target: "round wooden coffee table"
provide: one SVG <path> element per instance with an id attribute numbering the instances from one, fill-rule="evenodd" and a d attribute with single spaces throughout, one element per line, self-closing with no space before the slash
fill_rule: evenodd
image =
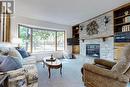
<path id="1" fill-rule="evenodd" d="M 45 68 L 45 64 L 48 68 L 49 78 L 51 77 L 51 69 L 60 69 L 60 73 L 62 76 L 62 62 L 58 59 L 57 59 L 54 61 L 47 61 L 45 60 L 50 58 L 45 58 L 44 57 L 43 62 Z"/>

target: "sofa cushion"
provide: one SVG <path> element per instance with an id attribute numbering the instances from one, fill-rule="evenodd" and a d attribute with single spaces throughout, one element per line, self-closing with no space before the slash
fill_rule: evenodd
<path id="1" fill-rule="evenodd" d="M 22 64 L 25 65 L 30 64 L 34 64 L 38 61 L 35 59 L 38 59 L 34 56 L 30 56 L 28 57 L 23 59 L 23 60 Z"/>
<path id="2" fill-rule="evenodd" d="M 130 62 L 130 44 L 124 48 L 122 54 L 121 58 L 127 61 L 128 62 Z"/>
<path id="3" fill-rule="evenodd" d="M 61 51 L 55 51 L 57 52 L 53 52 L 52 54 L 54 58 L 60 59 L 65 58 L 63 56 L 63 52 Z M 50 55 L 50 57 L 51 57 L 51 56 Z"/>
<path id="4" fill-rule="evenodd" d="M 4 72 L 12 70 L 16 70 L 17 69 L 22 68 L 22 64 L 20 62 L 17 58 L 15 58 L 8 56 L 4 57 L 6 56 L 0 56 L 3 60 L 2 61 L 0 65 L 0 71 Z"/>
<path id="5" fill-rule="evenodd" d="M 63 57 L 66 59 L 72 59 L 72 54 L 69 53 L 64 51 L 63 53 Z"/>
<path id="6" fill-rule="evenodd" d="M 112 70 L 113 72 L 117 72 L 123 74 L 127 71 L 130 66 L 130 52 L 129 54 L 130 50 L 130 44 L 127 46 L 126 46 L 122 52 L 122 54 L 120 59 L 121 59 L 118 63 L 113 66 Z"/>
<path id="7" fill-rule="evenodd" d="M 19 53 L 20 53 L 23 58 L 25 58 L 29 56 L 29 55 L 25 49 L 24 48 L 21 48 L 17 49 Z"/>

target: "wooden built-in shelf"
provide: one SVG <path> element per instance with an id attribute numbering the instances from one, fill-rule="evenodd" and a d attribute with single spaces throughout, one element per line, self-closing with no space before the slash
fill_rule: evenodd
<path id="1" fill-rule="evenodd" d="M 116 32 L 113 34 L 125 33 L 130 32 L 130 31 L 127 31 L 123 32 Z"/>
<path id="2" fill-rule="evenodd" d="M 116 24 L 113 26 L 120 26 L 130 24 L 130 22 L 126 22 L 128 23 L 122 23 Z"/>
<path id="3" fill-rule="evenodd" d="M 130 3 L 129 3 L 127 4 L 126 4 L 117 8 L 114 10 L 113 9 L 114 20 L 113 25 L 114 23 L 114 56 L 115 54 L 114 60 L 119 61 L 120 59 L 121 53 L 124 47 L 130 43 L 130 28 L 129 30 L 130 22 L 130 18 L 129 20 L 130 14 Z"/>
<path id="4" fill-rule="evenodd" d="M 117 17 L 116 17 L 113 19 L 118 19 L 123 18 L 129 16 L 130 16 L 130 14 L 126 15 L 124 15 Z"/>
<path id="5" fill-rule="evenodd" d="M 72 49 L 72 53 L 75 54 L 79 54 L 80 52 L 80 48 L 79 43 L 80 45 L 79 40 L 79 25 L 74 25 L 76 26 L 72 26 L 72 36 L 73 40 Z"/>

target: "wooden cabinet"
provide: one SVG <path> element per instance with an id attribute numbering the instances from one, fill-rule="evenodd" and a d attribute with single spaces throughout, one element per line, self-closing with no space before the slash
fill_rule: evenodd
<path id="1" fill-rule="evenodd" d="M 119 7 L 113 11 L 114 21 L 114 39 L 115 53 L 114 52 L 115 55 L 114 59 L 118 62 L 120 60 L 121 54 L 122 51 L 125 46 L 129 43 L 130 43 L 130 3 L 127 3 L 129 4 L 124 5 L 120 7 Z"/>
<path id="2" fill-rule="evenodd" d="M 72 48 L 72 53 L 75 54 L 79 54 L 80 52 L 80 46 L 78 45 L 73 45 Z"/>
<path id="3" fill-rule="evenodd" d="M 115 45 L 115 53 L 114 51 L 115 56 L 114 60 L 118 62 L 120 59 L 122 52 L 123 49 L 125 49 L 123 48 L 129 44 L 127 43 L 117 43 L 113 44 Z"/>
<path id="4" fill-rule="evenodd" d="M 73 42 L 72 47 L 72 53 L 75 54 L 79 54 L 80 52 L 79 39 L 79 25 L 74 25 L 76 26 L 72 26 L 72 38 Z"/>

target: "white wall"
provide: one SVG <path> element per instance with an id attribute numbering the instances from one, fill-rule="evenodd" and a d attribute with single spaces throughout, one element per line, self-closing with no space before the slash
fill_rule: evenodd
<path id="1" fill-rule="evenodd" d="M 41 28 L 45 29 L 43 28 L 47 29 L 56 30 L 60 30 L 58 31 L 62 30 L 66 32 L 66 38 L 71 38 L 72 36 L 72 31 L 71 26 L 70 26 L 59 24 L 54 23 L 50 22 L 44 21 L 33 19 L 28 18 L 19 16 L 16 16 L 12 15 L 11 20 L 11 38 L 19 36 L 18 35 L 18 24 L 26 25 L 29 26 L 34 27 Z M 66 50 L 69 50 L 70 53 L 72 48 L 71 46 L 66 46 Z M 66 44 L 67 45 L 67 41 Z"/>

